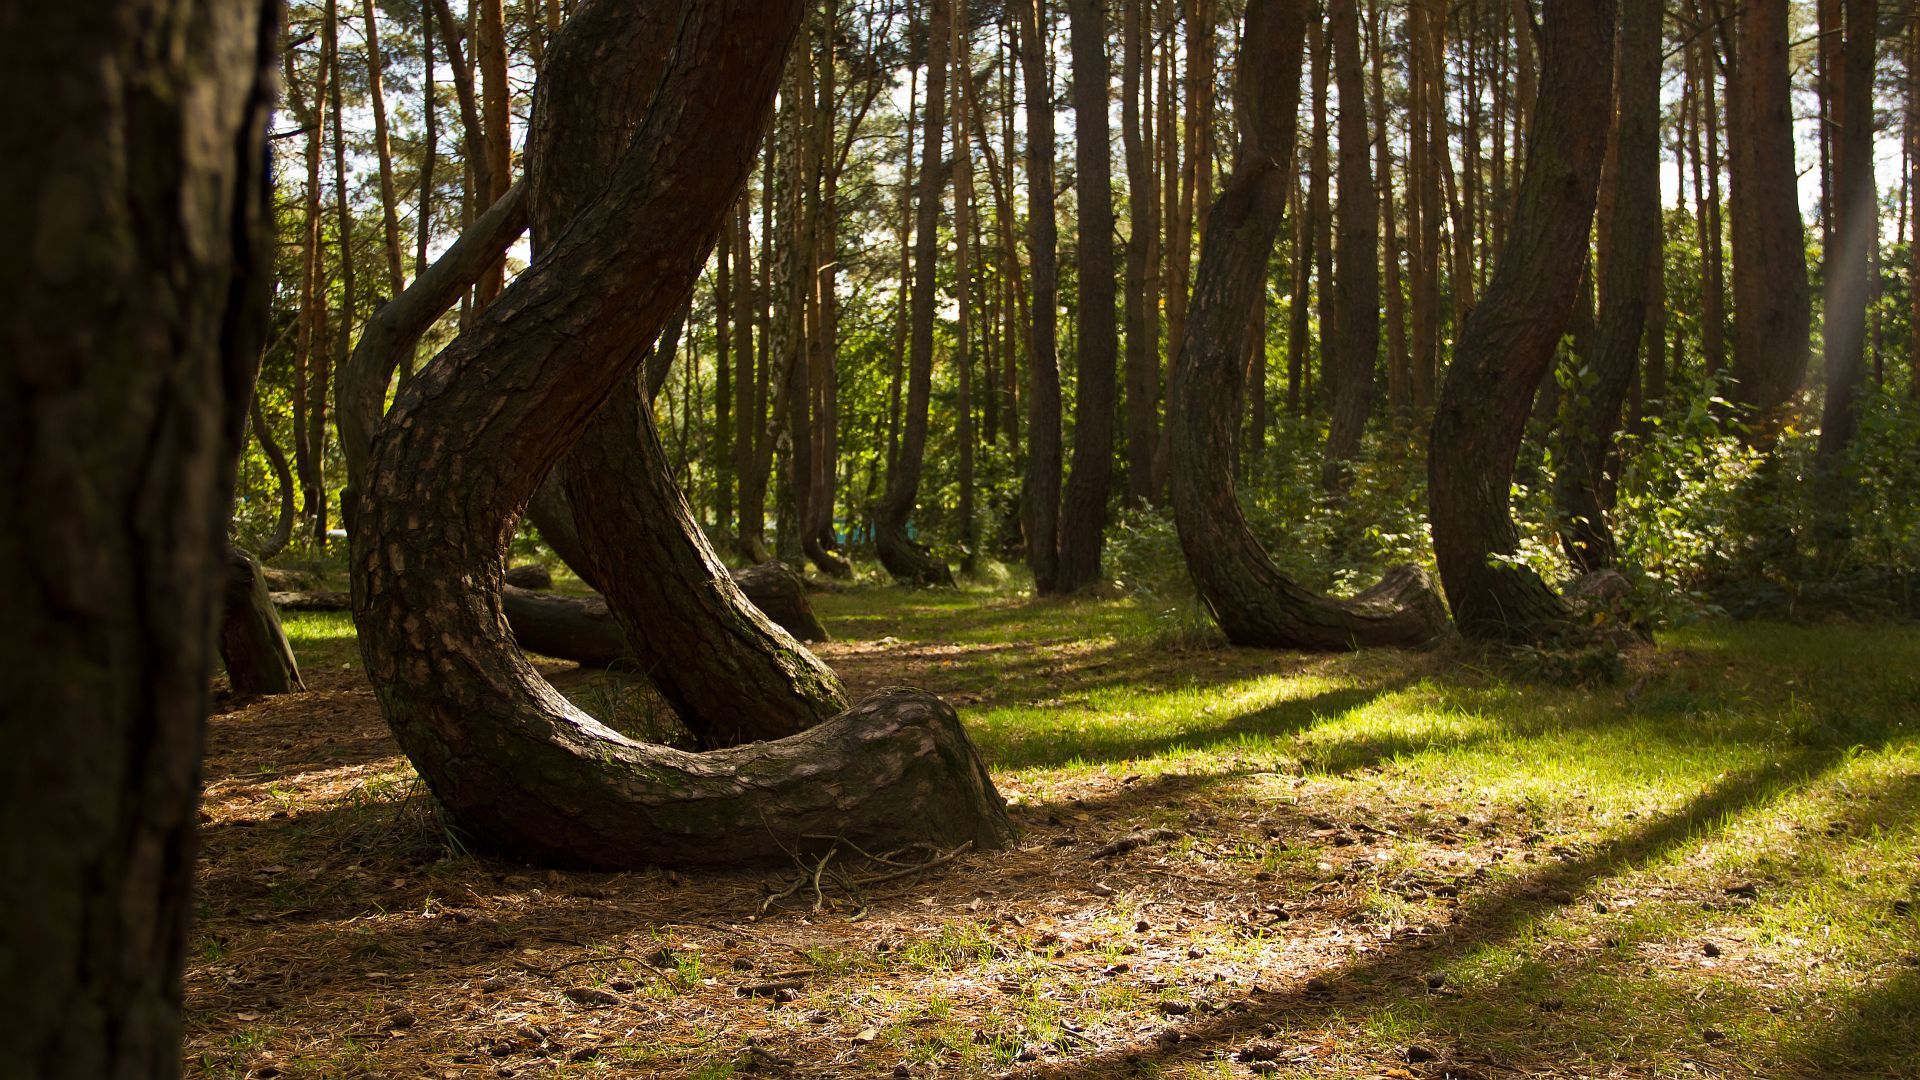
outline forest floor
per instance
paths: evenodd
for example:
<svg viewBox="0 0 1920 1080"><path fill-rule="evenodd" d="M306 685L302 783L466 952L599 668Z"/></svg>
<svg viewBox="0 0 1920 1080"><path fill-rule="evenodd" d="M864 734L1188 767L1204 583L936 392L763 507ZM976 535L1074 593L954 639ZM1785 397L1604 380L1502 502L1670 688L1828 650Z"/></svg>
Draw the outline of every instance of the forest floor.
<svg viewBox="0 0 1920 1080"><path fill-rule="evenodd" d="M1004 592L919 593L875 586L815 598L836 641L819 650L857 693L887 684L917 684L953 702L985 755L1021 829L1019 844L854 893L824 885L762 909L802 868L742 872L557 873L463 852L393 743L364 678L346 615L289 617L310 692L223 705L210 723L198 913L188 971L188 1074L207 1077L769 1076L1306 1077L1920 1076L1920 627L1705 624L1669 634L1613 683L1583 687L1522 680L1465 646L1332 657L1173 645L1151 614L1126 601L1040 602ZM659 721L631 679L543 665L582 707L634 729Z"/></svg>

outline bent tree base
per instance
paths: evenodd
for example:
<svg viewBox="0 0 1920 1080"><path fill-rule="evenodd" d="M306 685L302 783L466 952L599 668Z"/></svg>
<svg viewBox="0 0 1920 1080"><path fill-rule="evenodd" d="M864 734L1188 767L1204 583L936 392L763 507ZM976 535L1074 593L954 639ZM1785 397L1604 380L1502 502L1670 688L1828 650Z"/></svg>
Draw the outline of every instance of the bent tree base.
<svg viewBox="0 0 1920 1080"><path fill-rule="evenodd" d="M971 842L976 849L1000 849L1014 837L1003 803L952 708L929 694L904 688L877 692L834 719L786 739L696 754L631 741L581 715L559 723L530 716L496 730L497 752L448 758L431 768L435 790L473 841L546 864L616 870L644 865L721 865L778 862L810 845L806 836L833 836L876 851L923 841L947 847Z"/></svg>
<svg viewBox="0 0 1920 1080"><path fill-rule="evenodd" d="M1304 32L1303 5L1254 1L1248 9L1244 47L1263 64L1242 67L1240 99L1249 113L1233 174L1211 214L1178 365L1179 393L1173 398L1171 484L1176 523L1190 573L1224 633L1235 645L1334 651L1371 646L1409 646L1424 643L1445 632L1446 612L1425 573L1413 567L1396 567L1377 585L1348 601L1320 596L1294 582L1276 567L1247 524L1234 488L1231 455L1237 437L1249 332L1247 315L1262 283L1284 208L1299 91L1297 72Z"/></svg>

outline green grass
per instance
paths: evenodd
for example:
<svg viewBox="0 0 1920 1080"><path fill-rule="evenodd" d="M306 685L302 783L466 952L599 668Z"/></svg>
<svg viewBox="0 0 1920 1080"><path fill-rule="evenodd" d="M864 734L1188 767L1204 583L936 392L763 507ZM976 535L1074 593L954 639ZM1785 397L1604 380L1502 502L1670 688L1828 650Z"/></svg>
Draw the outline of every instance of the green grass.
<svg viewBox="0 0 1920 1080"><path fill-rule="evenodd" d="M1229 649L1170 650L1157 615L1126 601L1036 601L1006 589L940 592L867 586L814 598L839 643L825 651L855 682L909 676L953 700L1035 845L1078 827L1088 840L1164 825L1182 834L1157 855L1167 880L1136 874L1111 901L1089 901L1083 883L1126 861L1091 867L1084 847L1060 852L1067 876L1031 887L1035 911L1078 912L1072 949L959 910L927 914L934 927L879 951L829 938L806 954L837 1023L877 1025L873 1062L908 1062L956 1075L995 1075L1044 1050L1071 1075L1248 1076L1227 1054L1252 1038L1279 1047L1278 1076L1375 1076L1406 1063L1408 1046L1429 1047L1484 1076L1920 1076L1920 627L1706 623L1668 634L1614 685L1573 687L1526 680L1468 647L1330 657ZM1129 952L1136 919L1214 962L1260 971L1266 997L1215 1017L1232 995ZM1183 873L1281 897L1302 919L1252 927L1203 911L1206 894L1179 885ZM292 615L286 625L305 666L358 666L350 622L342 615ZM1380 827L1360 861L1302 821L1311 815ZM1168 1002L1195 1007L1174 1023L1195 1036L1172 1051L1154 1046ZM690 1075L733 1075L732 1057L663 1066ZM1314 975L1337 991L1318 999L1291 988ZM1099 972L1125 957L1138 970L1120 979ZM1149 967L1174 981L1158 987L1139 979ZM1440 993L1425 989L1421 974L1444 976Z"/></svg>

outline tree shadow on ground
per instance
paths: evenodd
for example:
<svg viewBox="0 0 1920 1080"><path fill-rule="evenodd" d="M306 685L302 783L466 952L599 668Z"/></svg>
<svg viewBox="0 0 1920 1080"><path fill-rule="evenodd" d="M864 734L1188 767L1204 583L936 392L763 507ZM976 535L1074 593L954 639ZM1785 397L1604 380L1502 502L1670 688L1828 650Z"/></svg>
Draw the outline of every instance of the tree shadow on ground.
<svg viewBox="0 0 1920 1080"><path fill-rule="evenodd" d="M1457 910L1454 923L1439 935L1402 937L1365 960L1323 972L1290 988L1257 993L1252 1009L1188 1027L1176 1047L1148 1044L1108 1051L1031 1073L1091 1080L1152 1070L1217 1055L1270 1022L1284 1028L1317 1016L1389 1005L1397 984L1479 947L1514 939L1526 927L1604 879L1646 865L1684 845L1724 829L1737 816L1766 804L1790 788L1813 781L1845 760L1844 754L1802 749L1777 762L1730 775L1680 809L1578 857L1538 869L1479 895Z"/></svg>

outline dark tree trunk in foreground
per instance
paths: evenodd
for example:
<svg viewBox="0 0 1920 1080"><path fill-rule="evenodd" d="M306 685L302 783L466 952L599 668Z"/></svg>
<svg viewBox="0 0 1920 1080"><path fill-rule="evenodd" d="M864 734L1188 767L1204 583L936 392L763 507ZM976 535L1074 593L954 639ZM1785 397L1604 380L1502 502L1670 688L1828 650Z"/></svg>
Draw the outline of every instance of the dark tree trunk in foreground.
<svg viewBox="0 0 1920 1080"><path fill-rule="evenodd" d="M914 839L997 847L1011 836L1003 806L953 712L931 697L913 692L883 694L799 736L697 755L636 743L602 726L560 698L506 638L499 597L501 567L513 525L538 484L578 438L582 423L637 373L633 342L652 340L695 279L727 208L747 177L802 6L797 0L702 0L690 4L653 105L608 178L608 190L403 393L375 442L370 485L353 542L354 602L364 661L395 735L456 825L478 843L557 864L609 867L781 858L807 834L837 835L872 848Z"/></svg>
<svg viewBox="0 0 1920 1080"><path fill-rule="evenodd" d="M939 248L937 230L946 173L942 153L949 44L950 0L932 0L928 30L928 89L924 111L920 189L918 198L903 432L898 454L888 470L886 491L875 515L875 542L880 562L897 581L921 586L953 585L951 570L911 537L908 527L917 505L928 433Z"/></svg>
<svg viewBox="0 0 1920 1080"><path fill-rule="evenodd" d="M837 676L755 608L729 578L672 476L649 401L665 381L686 309L681 304L657 344L637 339L624 361L644 369L649 399L644 401L636 380L622 380L557 470L592 580L619 621L637 664L703 746L710 748L794 734L845 709L846 697ZM679 13L672 5L635 8L604 1L583 5L572 18L581 25L554 42L530 128L526 167L537 258L602 191L599 181L617 164L630 130L642 121L667 59Z"/></svg>
<svg viewBox="0 0 1920 1080"><path fill-rule="evenodd" d="M6 1072L43 1078L166 1077L181 1073L182 967L188 945L201 750L234 474L265 327L269 272L264 145L279 4L260 0L121 0L101 3L11 5L0 41L0 88L18 107L0 127L0 226L18 242L0 275L0 425L11 445L0 478L0 594L9 598L0 629L0 919L6 943L0 950L0 1059Z"/></svg>
<svg viewBox="0 0 1920 1080"><path fill-rule="evenodd" d="M1175 516L1189 571L1229 639L1240 645L1335 650L1374 645L1415 645L1431 639L1444 630L1445 613L1423 573L1397 568L1382 583L1348 602L1320 597L1294 583L1275 567L1249 529L1237 500L1231 468L1251 304L1261 287L1288 196L1299 93L1297 76L1310 0L1252 0L1247 13L1238 91L1242 140L1231 177L1210 215L1176 376L1184 383L1173 412L1172 492Z"/></svg>
<svg viewBox="0 0 1920 1080"><path fill-rule="evenodd" d="M1378 203L1368 158L1372 149L1367 113L1357 0L1331 0L1328 9L1335 78L1339 97L1338 217L1337 278L1322 285L1331 288L1338 325L1334 341L1323 338L1323 364L1329 416L1329 431L1322 476L1323 487L1342 492L1350 485L1352 462L1357 458L1374 397L1375 369L1378 361L1380 317Z"/></svg>
<svg viewBox="0 0 1920 1080"><path fill-rule="evenodd" d="M1740 136L1732 140L1730 215L1733 233L1734 350L1732 399L1756 425L1762 441L1768 440L1804 379L1809 348L1810 300L1798 196L1790 76L1788 0L1752 0L1736 24L1738 35L1737 61L1733 66L1729 117Z"/></svg>
<svg viewBox="0 0 1920 1080"><path fill-rule="evenodd" d="M1468 636L1523 641L1548 639L1567 629L1567 606L1535 573L1516 561L1519 537L1508 506L1511 477L1536 393L1551 363L1581 286L1609 123L1615 27L1613 0L1568 0L1545 8L1542 35L1542 76L1515 217L1488 288L1466 320L1436 408L1429 459L1431 524L1438 567L1457 625Z"/></svg>
<svg viewBox="0 0 1920 1080"><path fill-rule="evenodd" d="M1027 559L1039 592L1053 592L1057 575L1062 452L1061 391L1057 355L1057 225L1055 207L1053 98L1047 60L1043 0L1016 0L1028 135L1029 209L1027 235L1032 283L1032 306L1029 348L1028 443L1024 498Z"/></svg>
<svg viewBox="0 0 1920 1080"><path fill-rule="evenodd" d="M1557 431L1555 488L1560 538L1569 560L1583 573L1612 567L1617 552L1608 518L1613 506L1617 467L1615 443L1623 406L1636 377L1663 231L1660 185L1660 103L1662 6L1660 0L1622 0L1616 86L1614 206L1601 243L1606 247L1600 308L1589 369L1594 379L1576 390Z"/></svg>
<svg viewBox="0 0 1920 1080"><path fill-rule="evenodd" d="M1074 0L1069 8L1075 118L1076 189L1079 211L1076 269L1079 286L1076 347L1078 369L1072 466L1064 493L1059 525L1059 558L1054 589L1065 594L1096 586L1102 578L1102 551L1111 485L1115 414L1117 403L1117 341L1109 105L1109 72L1103 0Z"/></svg>
<svg viewBox="0 0 1920 1080"><path fill-rule="evenodd" d="M219 637L219 651L233 691L239 695L282 694L305 689L292 648L282 626L259 563L249 553L236 547L229 549L222 593L222 610Z"/></svg>

